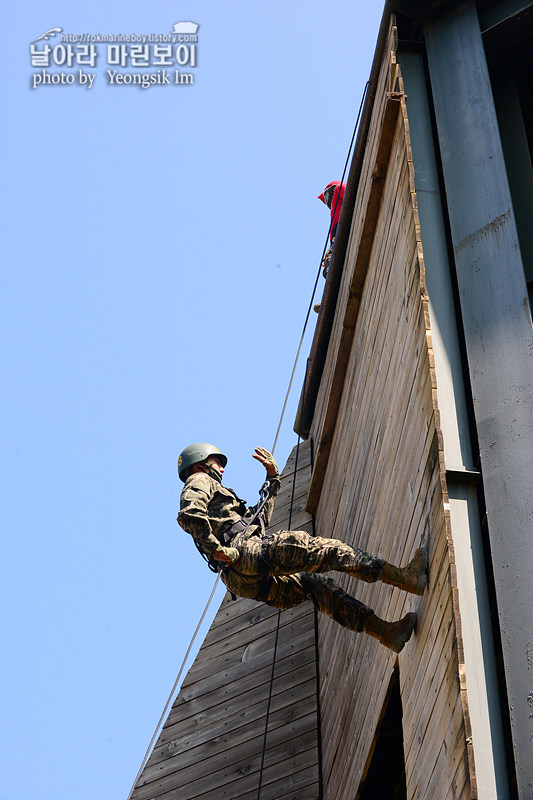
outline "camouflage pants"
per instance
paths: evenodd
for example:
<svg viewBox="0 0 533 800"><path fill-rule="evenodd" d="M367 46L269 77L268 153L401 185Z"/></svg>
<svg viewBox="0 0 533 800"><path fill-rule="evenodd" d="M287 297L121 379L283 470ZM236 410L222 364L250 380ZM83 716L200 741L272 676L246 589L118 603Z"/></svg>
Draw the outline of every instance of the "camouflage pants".
<svg viewBox="0 0 533 800"><path fill-rule="evenodd" d="M367 618L373 613L371 609L345 592L331 579L315 573L338 571L352 575L366 582L374 582L380 578L384 561L338 540L312 536L303 531L279 531L272 535L268 553L268 567L261 555L262 542L260 532L256 529L236 537L232 544L240 553L240 559L233 567L223 572L222 578L227 587L237 595L263 600L269 605L279 608L291 608L308 599L321 611L351 630L361 631Z"/></svg>

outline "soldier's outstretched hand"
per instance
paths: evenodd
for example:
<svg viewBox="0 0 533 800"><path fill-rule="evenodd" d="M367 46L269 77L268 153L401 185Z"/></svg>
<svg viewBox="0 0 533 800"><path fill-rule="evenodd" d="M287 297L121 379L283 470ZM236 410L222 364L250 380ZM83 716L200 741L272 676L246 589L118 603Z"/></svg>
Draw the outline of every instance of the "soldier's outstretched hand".
<svg viewBox="0 0 533 800"><path fill-rule="evenodd" d="M279 474L277 463L271 453L262 447L256 447L252 457L261 463L265 467L268 478L273 478Z"/></svg>

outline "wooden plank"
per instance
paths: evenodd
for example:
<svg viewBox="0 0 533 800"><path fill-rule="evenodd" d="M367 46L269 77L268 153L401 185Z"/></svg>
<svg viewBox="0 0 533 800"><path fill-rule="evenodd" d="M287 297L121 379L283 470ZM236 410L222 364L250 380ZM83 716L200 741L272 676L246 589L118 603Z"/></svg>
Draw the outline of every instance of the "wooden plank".
<svg viewBox="0 0 533 800"><path fill-rule="evenodd" d="M433 660L437 661L447 645L449 629L451 636L455 635L455 629L449 621L453 609L452 604L449 572L447 568L447 549L444 541L439 549L440 565L435 555L432 565L433 573L437 574L436 580L432 580L427 596L423 600L424 606L419 624L420 635L425 645L422 650L417 656L416 664L403 676L402 685L402 693L405 697L407 702L411 702L411 697L419 698L423 693L425 684L434 666ZM446 618L446 629L442 627Z"/></svg>
<svg viewBox="0 0 533 800"><path fill-rule="evenodd" d="M447 658L440 648L432 664L434 672L426 671L426 680L422 686L422 691L428 694L412 698L410 706L408 698L404 701L410 712L406 717L404 728L405 733L404 740L406 763L411 764L415 762L423 763L425 758L431 765L436 753L434 738L441 744L440 724L445 724L445 729L449 722L455 715L454 709L460 711L456 723L463 731L463 743L465 738L462 724L461 701L456 670L453 659ZM454 654L454 641L453 630L449 627L443 644L449 643L449 653ZM420 748L423 741L424 747Z"/></svg>
<svg viewBox="0 0 533 800"><path fill-rule="evenodd" d="M228 592L224 598L213 622L206 636L206 639L217 631L219 627L232 624L233 620L245 614L251 617L259 614L259 619L276 616L277 611L274 609L262 604L260 605L255 601L243 598L238 598L234 602Z"/></svg>
<svg viewBox="0 0 533 800"><path fill-rule="evenodd" d="M210 769L217 770L216 765L227 761L228 753L234 748L238 748L240 759L255 738L262 742L267 695L255 715L239 726L212 736L207 734L188 738L181 743L185 746L180 746L181 740L173 740L165 747L155 752L143 774L141 785L162 780L165 776L180 773L179 779L183 784L189 774L196 774L196 764L212 761ZM298 730L302 735L309 730L316 730L316 716L307 714L304 704L293 703L271 710L269 721L269 733L270 741L276 741L280 735L279 730Z"/></svg>
<svg viewBox="0 0 533 800"><path fill-rule="evenodd" d="M379 457L374 458L376 466L368 471L371 476L363 481L362 490L364 494L356 506L357 497L352 500L349 518L353 520L352 525L362 532L374 530L378 537L388 529L397 530L403 541L407 541L405 526L399 530L395 520L390 518L390 505L397 498L399 506L409 512L409 505L400 500L406 487L400 485L395 488L393 479L399 463L404 462L406 473L411 475L416 474L418 463L427 461L427 457L421 452L416 463L412 465L413 471L407 471L411 465L412 451L404 440L406 436L410 436L411 424L420 413L421 408L413 404L399 409L399 415L405 422L396 426L398 443L390 437L386 438ZM418 446L424 448L429 444L425 430L422 430ZM404 473L396 475L401 481ZM386 517L380 525L380 516ZM430 395L427 404L431 403ZM387 452L390 458L384 457ZM393 543L388 536L388 542ZM405 392L410 397L409 391ZM373 484L370 480L374 477ZM360 540L357 544L362 545Z"/></svg>
<svg viewBox="0 0 533 800"><path fill-rule="evenodd" d="M252 671L248 669L240 674L232 673L232 679L219 691L213 691L211 676L203 681L196 684L187 692L187 696L183 697L181 692L171 711L166 724L161 733L158 744L168 741L167 726L205 714L217 706L221 698L226 702L255 689L261 692L261 687L269 683L272 670L272 660L261 668ZM280 681L285 686L285 676L297 674L302 682L315 673L315 649L313 644L300 648L287 657L276 660L276 683Z"/></svg>
<svg viewBox="0 0 533 800"><path fill-rule="evenodd" d="M260 604L255 601L242 598L233 601L228 592L216 617L217 624L211 626L204 640L202 647L208 646L224 638L234 631L248 629L265 620L272 620L277 614L277 610L262 603Z"/></svg>
<svg viewBox="0 0 533 800"><path fill-rule="evenodd" d="M248 670L258 668L268 661L272 656L275 634L275 628L258 640L243 640L241 648L228 653L223 653L211 656L209 663L200 658L193 666L194 673L190 678L190 682L209 675L216 676L228 675L232 669L236 667L236 672L241 673L241 666L248 667ZM283 627L287 629L287 637L278 643L278 650L280 659L291 653L298 647L307 646L313 634L309 620L305 618Z"/></svg>
<svg viewBox="0 0 533 800"><path fill-rule="evenodd" d="M255 635L259 629L255 626L261 623L272 622L277 622L278 610L263 603L251 600L245 600L240 598L236 601L232 601L228 593L228 599L232 606L238 607L242 600L242 607L243 613L225 619L215 627L211 627L201 647L205 649L214 644L222 641L235 633L247 630ZM290 622L294 622L313 613L311 603L304 603L291 609L286 609L281 618L282 627Z"/></svg>
<svg viewBox="0 0 533 800"><path fill-rule="evenodd" d="M413 768L409 770L410 778L409 785L414 797L419 797L423 800L433 800L442 790L450 785L450 776L455 776L463 785L468 774L468 766L464 741L464 730L461 725L461 711L459 707L450 720L445 714L438 721L439 734L434 736L426 750L431 750L431 758L424 761L416 761ZM476 797L469 784L467 797L471 798Z"/></svg>
<svg viewBox="0 0 533 800"><path fill-rule="evenodd" d="M254 642L250 643L250 628L240 630L230 631L226 637L218 640L202 648L204 658L210 660L218 665L222 663L227 664L231 663L230 658L240 660L251 657L258 647L263 646L270 647L270 642L266 641L267 636L272 634L272 620L268 619L257 623L253 626ZM292 639L300 633L309 629L309 616L312 610L307 607L304 614L291 615L288 608L288 614L282 614L280 618L280 633ZM194 680L199 670L193 667L190 672L189 681ZM204 670L210 666L204 665L200 669Z"/></svg>
<svg viewBox="0 0 533 800"><path fill-rule="evenodd" d="M370 470L366 469L363 474L362 480L357 482L358 488L362 495L358 493L358 497L353 499L353 505L356 511L358 507L363 509L368 507L368 500L372 494L373 505L377 506L380 498L385 490L391 495L387 479L393 468L394 462L391 457L398 448L385 439L380 451L381 455L375 450L378 440L379 431L383 430L379 416L372 425L376 427L376 433L371 435L374 442L373 462ZM405 415L405 407L396 412L399 418ZM390 416L391 412L390 407L386 407L383 413ZM398 394L400 396L402 387L400 384ZM380 480L376 480L376 471ZM360 447L365 442L358 443ZM355 446L355 438L352 446Z"/></svg>
<svg viewBox="0 0 533 800"><path fill-rule="evenodd" d="M214 776L218 787L223 795L226 786L240 780L242 776L259 773L263 740L262 736L257 736L236 748L236 752L231 748L213 755L183 769L146 784L141 780L135 791L136 800L149 800L155 796L179 789L181 800L193 800L212 787ZM316 730L310 727L312 720L305 717L273 731L269 741L266 763L269 769L276 765L279 776L284 765L287 770L291 769L295 756L308 752L313 753L316 746Z"/></svg>
<svg viewBox="0 0 533 800"><path fill-rule="evenodd" d="M214 740L223 734L227 734L252 720L264 720L265 706L268 696L268 684L261 687L253 687L247 692L240 693L228 701L219 704L216 708L216 712L208 715L204 712L166 726L164 740L160 738L151 758L152 764L165 759L172 755L178 755L189 748L196 747L209 739ZM305 708L304 700L311 698L316 694L316 678L312 674L309 679L294 686L292 675L286 675L282 678L276 677L271 702L271 712L291 706L291 715L296 713L296 707Z"/></svg>
<svg viewBox="0 0 533 800"><path fill-rule="evenodd" d="M263 775L261 795L262 800L277 800L278 798L286 800L318 800L318 779L316 773L316 766L313 766L313 755L311 752L304 763L305 768L297 771L287 771L280 779L276 779L275 769L266 771ZM220 800L221 796L227 800L257 800L258 788L258 775L254 773L250 775L243 775L235 782L219 789L213 786L206 791L196 795L195 800ZM176 800L176 792L172 791L157 796L162 800Z"/></svg>

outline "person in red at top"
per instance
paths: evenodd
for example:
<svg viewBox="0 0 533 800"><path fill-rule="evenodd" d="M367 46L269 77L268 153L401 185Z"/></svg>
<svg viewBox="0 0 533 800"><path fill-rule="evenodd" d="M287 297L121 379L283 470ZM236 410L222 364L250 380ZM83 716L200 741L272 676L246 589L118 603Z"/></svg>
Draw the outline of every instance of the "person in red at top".
<svg viewBox="0 0 533 800"><path fill-rule="evenodd" d="M333 244L340 216L346 185L337 181L332 181L327 185L322 193L317 198L324 202L331 211L330 239Z"/></svg>
<svg viewBox="0 0 533 800"><path fill-rule="evenodd" d="M326 253L322 263L323 277L327 278L329 267L333 253L336 232L339 220L344 196L346 187L346 184L338 181L331 181L327 185L322 193L317 197L331 210L330 237L331 245ZM322 303L314 304L314 311L319 313Z"/></svg>

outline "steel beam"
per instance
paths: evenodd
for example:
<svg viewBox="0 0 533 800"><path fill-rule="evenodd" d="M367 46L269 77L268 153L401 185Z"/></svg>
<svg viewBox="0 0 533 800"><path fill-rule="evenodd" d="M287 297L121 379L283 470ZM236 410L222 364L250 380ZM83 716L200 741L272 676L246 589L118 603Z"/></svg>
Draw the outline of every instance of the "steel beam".
<svg viewBox="0 0 533 800"><path fill-rule="evenodd" d="M533 781L533 332L523 267L488 72L475 4L471 3L430 24L425 32L429 67L447 199L480 452L504 663L518 792L521 800L532 797Z"/></svg>
<svg viewBox="0 0 533 800"><path fill-rule="evenodd" d="M476 487L481 481L480 472L474 468L475 461L472 451L468 409L454 299L450 271L442 195L432 133L432 128L422 53L400 52L398 56L406 93L414 172L431 328L440 423L442 435L460 613L464 663L477 788L480 800L509 800L510 796L501 711L480 518Z"/></svg>

